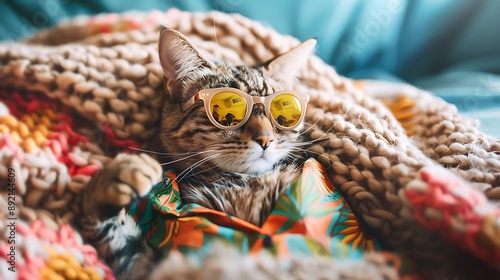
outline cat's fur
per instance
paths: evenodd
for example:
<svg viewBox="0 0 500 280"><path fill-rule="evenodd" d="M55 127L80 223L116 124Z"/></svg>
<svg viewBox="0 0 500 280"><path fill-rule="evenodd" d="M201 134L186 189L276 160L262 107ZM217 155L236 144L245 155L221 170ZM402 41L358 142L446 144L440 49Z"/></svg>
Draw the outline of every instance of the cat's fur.
<svg viewBox="0 0 500 280"><path fill-rule="evenodd" d="M237 130L227 131L217 128L209 121L201 101L184 113L180 106L198 91L211 88L232 87L256 96L265 96L280 90L291 89L293 80L315 45L315 40L309 40L286 53L256 67L240 66L235 67L217 66L203 57L187 39L176 31L165 29L160 33L159 50L160 60L165 73L167 98L163 111L160 137L163 156L157 158L179 174L178 181L182 200L225 212L260 226L269 214L277 198L300 173L305 154L301 151L300 129L289 131L275 129L265 115L261 104L255 105L249 121ZM159 257L140 237L140 233L132 219L120 210L128 205L134 197L145 196L161 175L161 166L148 155L136 155L121 155L104 167L102 171L95 175L84 194L82 205L82 233L97 249L102 258L110 264L120 279L140 279L151 272L151 268Z"/></svg>

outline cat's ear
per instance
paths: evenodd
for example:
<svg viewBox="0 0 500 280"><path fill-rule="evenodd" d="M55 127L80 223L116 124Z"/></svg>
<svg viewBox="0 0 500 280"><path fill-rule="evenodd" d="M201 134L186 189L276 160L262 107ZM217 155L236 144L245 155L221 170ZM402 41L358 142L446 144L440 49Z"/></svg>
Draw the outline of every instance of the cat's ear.
<svg viewBox="0 0 500 280"><path fill-rule="evenodd" d="M298 45L287 52L280 55L274 58L263 65L268 74L274 78L279 81L287 82L297 75L299 70L306 62L310 55L314 51L316 44L316 39L309 39Z"/></svg>
<svg viewBox="0 0 500 280"><path fill-rule="evenodd" d="M185 87L191 83L195 82L207 74L213 73L215 66L213 63L203 57L203 56L186 37L177 31L164 27L160 33L158 49L160 61L165 75L169 82L169 87L173 90L178 90L183 91Z"/></svg>

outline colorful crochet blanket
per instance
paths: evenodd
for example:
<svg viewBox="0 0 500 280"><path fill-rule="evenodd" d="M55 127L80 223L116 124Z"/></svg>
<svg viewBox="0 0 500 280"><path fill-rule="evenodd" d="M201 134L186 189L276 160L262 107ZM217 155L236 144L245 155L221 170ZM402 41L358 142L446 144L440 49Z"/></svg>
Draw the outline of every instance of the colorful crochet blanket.
<svg viewBox="0 0 500 280"><path fill-rule="evenodd" d="M5 279L59 279L79 277L83 279L114 279L109 268L97 259L93 248L83 243L69 225L78 218L77 199L92 175L119 152L132 152L147 145L156 133L163 99L163 73L158 61L157 44L159 24L176 29L185 34L211 59L234 65L260 63L299 44L297 39L282 35L242 16L217 13L188 13L172 10L167 12L115 14L75 19L40 33L26 41L0 44L0 234L0 278ZM343 276L364 277L387 275L388 266L403 277L430 277L498 277L500 266L500 212L497 202L500 198L500 141L481 132L477 123L462 117L453 106L425 92L407 85L370 81L355 82L337 74L334 69L313 55L302 70L295 87L310 94L311 98L306 118L306 137L317 142L312 151L317 161L307 163L302 179L320 173L328 175L313 185L289 189L302 193L311 188L323 195L311 203L337 204L353 212L327 212L328 222L339 213L346 228L335 228L334 240L343 234L355 239L368 232L379 242L380 248L386 252L344 256L363 266L376 264L374 270L346 272ZM282 231L294 231L332 237L332 232L325 225L308 227L306 222L257 229L238 221L230 228L250 252L258 244L270 241L265 235ZM198 208L181 209L171 204L168 208L156 208L176 217L163 225L166 232L193 226L185 221L194 216L210 230L224 228L229 218L219 213L200 214ZM291 213L305 204L293 205L291 196L284 195L281 206ZM167 240L160 240L180 249L183 240ZM272 219L279 220L279 206L273 213ZM327 245L324 253L336 257ZM379 247L367 240L364 247ZM310 245L302 233L300 242ZM366 231L349 230L358 225ZM204 214L214 218L205 223ZM173 183L169 191L176 193Z"/></svg>

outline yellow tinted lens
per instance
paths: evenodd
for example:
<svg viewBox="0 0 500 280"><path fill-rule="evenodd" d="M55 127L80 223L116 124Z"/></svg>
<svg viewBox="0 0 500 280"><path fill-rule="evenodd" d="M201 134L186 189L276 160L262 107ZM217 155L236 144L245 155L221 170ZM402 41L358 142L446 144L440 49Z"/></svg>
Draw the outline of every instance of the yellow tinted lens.
<svg viewBox="0 0 500 280"><path fill-rule="evenodd" d="M231 92L220 92L213 96L210 102L210 106L212 115L216 121L220 124L224 126L234 126L239 124L243 119L245 115L247 108L247 102L242 96L237 93Z"/></svg>
<svg viewBox="0 0 500 280"><path fill-rule="evenodd" d="M295 95L291 94L280 94L271 101L271 109L270 107L271 114L274 119L280 126L285 127L291 127L295 126L300 119L303 109L301 104L299 100Z"/></svg>

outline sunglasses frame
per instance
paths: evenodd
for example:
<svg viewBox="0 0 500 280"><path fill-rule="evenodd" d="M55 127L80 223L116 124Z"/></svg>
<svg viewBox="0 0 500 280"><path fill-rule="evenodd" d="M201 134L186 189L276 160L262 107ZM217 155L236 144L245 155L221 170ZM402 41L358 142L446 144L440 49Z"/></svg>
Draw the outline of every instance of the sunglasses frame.
<svg viewBox="0 0 500 280"><path fill-rule="evenodd" d="M268 118L272 122L273 126L283 130L292 130L302 123L304 118L309 100L309 94L301 92L292 91L288 90L275 92L267 96L252 96L245 92L238 89L227 87L222 88L204 89L199 91L182 105L182 110L185 112L195 104L198 100L203 100L206 113L210 121L217 127L224 130L234 130L239 128L245 124L250 117L255 104L263 104L265 108L265 113ZM232 92L238 94L243 98L244 98L247 104L245 115L241 122L234 126L225 126L219 123L212 115L210 104L211 99L217 94L223 92ZM292 126L286 127L281 125L273 118L270 110L270 106L273 99L282 94L292 94L298 99L302 107L301 115L298 121Z"/></svg>

